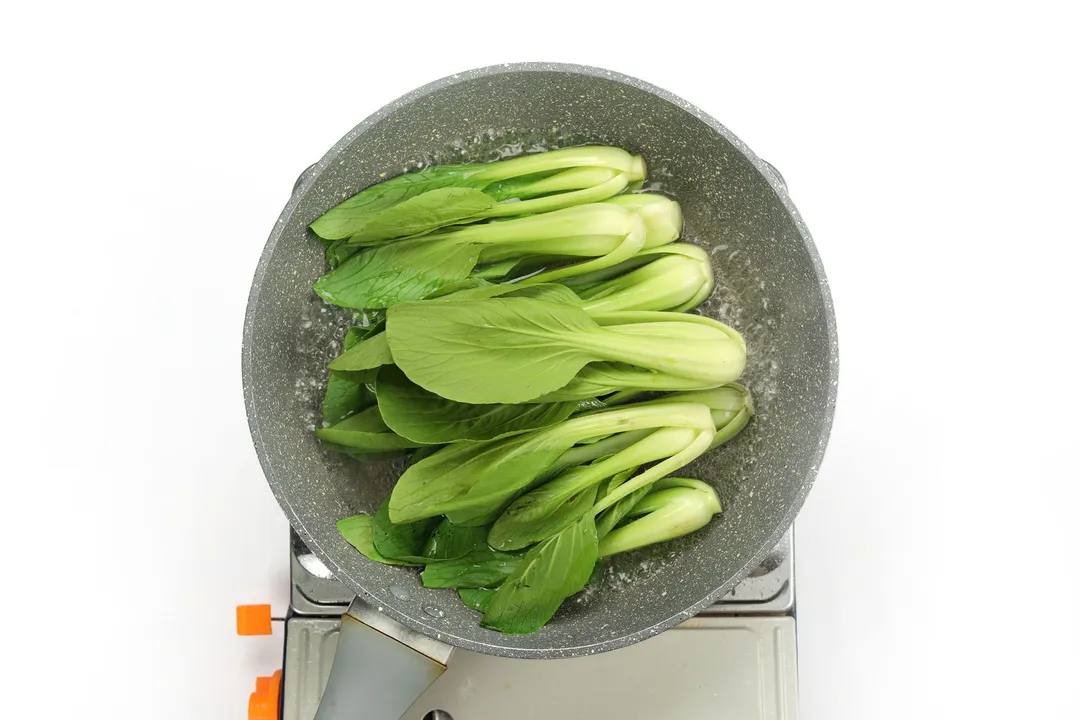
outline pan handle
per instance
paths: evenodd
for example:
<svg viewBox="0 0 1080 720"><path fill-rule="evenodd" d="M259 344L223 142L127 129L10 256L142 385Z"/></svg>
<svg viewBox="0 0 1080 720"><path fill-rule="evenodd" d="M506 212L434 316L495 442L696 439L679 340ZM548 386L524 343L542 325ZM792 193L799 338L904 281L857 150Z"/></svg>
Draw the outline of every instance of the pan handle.
<svg viewBox="0 0 1080 720"><path fill-rule="evenodd" d="M315 720L397 720L442 673L449 658L451 647L407 628L378 613L357 599L343 617L336 654Z"/></svg>
<svg viewBox="0 0 1080 720"><path fill-rule="evenodd" d="M784 178L777 168L767 161L761 158L759 159L766 167L776 181L783 187L786 192L789 188ZM306 179L305 174L312 169L313 166L308 168L297 182L297 187L302 180Z"/></svg>
<svg viewBox="0 0 1080 720"><path fill-rule="evenodd" d="M294 183L291 194L295 194L300 185L313 173L316 163L308 166L305 170L301 172Z"/></svg>

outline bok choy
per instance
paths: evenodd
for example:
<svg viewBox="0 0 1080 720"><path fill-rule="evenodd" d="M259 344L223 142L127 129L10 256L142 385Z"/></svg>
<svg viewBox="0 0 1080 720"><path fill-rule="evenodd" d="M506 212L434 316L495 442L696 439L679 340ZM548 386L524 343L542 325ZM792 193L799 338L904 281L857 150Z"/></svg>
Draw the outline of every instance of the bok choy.
<svg viewBox="0 0 1080 720"><path fill-rule="evenodd" d="M348 542L371 561L420 568L423 585L457 593L464 604L482 613L481 625L505 633L533 633L555 616L563 602L589 584L603 558L684 536L704 527L722 509L714 487L700 480L669 477L703 454L729 442L749 424L755 411L746 387L736 383L747 362L746 342L736 330L715 319L688 313L709 298L715 283L712 260L702 248L679 240L683 213L677 201L654 193L633 193L645 179L645 161L619 148L591 146L535 154L492 163L433 166L367 187L326 212L310 226L325 243L330 270L315 283L315 292L327 303L375 314L373 322L347 330L341 354L331 362L318 437L325 448L367 462L409 454L411 459L384 502L371 513L344 517L337 526Z"/></svg>
<svg viewBox="0 0 1080 720"><path fill-rule="evenodd" d="M352 245L376 244L387 240L429 232L443 226L485 219L547 212L574 205L602 200L640 184L645 176L644 160L618 148L598 146L585 146L534 154L492 163L435 166L393 178L360 191L325 213L311 224L312 231L325 240L345 240Z"/></svg>
<svg viewBox="0 0 1080 720"><path fill-rule="evenodd" d="M514 272L524 260L541 258L546 262L586 257L590 260L547 270L523 281L531 285L595 271L626 261L648 245L661 246L678 238L679 227L670 221L647 223L636 207L609 203L593 203L551 212L445 230L362 250L319 279L314 286L317 294L331 304L360 309L390 307L395 303L426 298L447 286L475 275L498 278ZM666 215L678 214L677 203L657 195L655 204L664 207Z"/></svg>
<svg viewBox="0 0 1080 720"><path fill-rule="evenodd" d="M389 347L394 361L413 382L440 396L466 403L524 403L568 385L588 363L599 361L627 363L657 376L653 389L706 389L734 381L742 373L746 360L744 344L732 337L731 330L692 320L682 313L658 313L648 316L629 313L624 317L631 322L602 326L580 307L530 298L495 298L479 301L465 300L434 303L405 303L391 307L386 318ZM673 388L663 378L673 378L680 384ZM602 323L621 318L601 318Z"/></svg>

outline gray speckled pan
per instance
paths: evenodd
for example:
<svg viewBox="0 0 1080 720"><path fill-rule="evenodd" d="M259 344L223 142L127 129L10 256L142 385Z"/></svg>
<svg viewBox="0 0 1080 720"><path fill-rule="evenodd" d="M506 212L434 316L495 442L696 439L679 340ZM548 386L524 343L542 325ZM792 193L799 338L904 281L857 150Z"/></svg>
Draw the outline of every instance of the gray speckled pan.
<svg viewBox="0 0 1080 720"><path fill-rule="evenodd" d="M833 414L837 377L836 328L826 278L808 231L791 202L779 176L714 119L679 98L638 80L595 68L553 64L522 64L491 67L454 75L415 90L372 115L339 141L303 178L275 224L257 268L247 309L243 353L244 388L251 433L268 482L292 525L338 579L393 618L414 629L471 650L516 657L564 657L614 649L645 639L691 616L728 591L754 567L790 525L811 486L825 448ZM343 516L377 508L402 466L345 462L322 450L312 433L332 340L344 322L340 313L323 307L310 288L324 269L322 247L306 226L329 207L359 189L424 161L487 160L507 151L586 142L613 144L646 156L652 187L677 197L685 213L685 237L710 249L718 282L717 292L701 311L732 323L747 338L751 358L745 379L754 394L759 416L734 443L708 455L685 471L718 487L726 511L704 530L681 541L617 559L584 594L567 602L549 625L531 635L507 636L479 627L478 614L462 606L453 591L422 588L416 570L375 564L358 554L336 533L335 522Z"/></svg>

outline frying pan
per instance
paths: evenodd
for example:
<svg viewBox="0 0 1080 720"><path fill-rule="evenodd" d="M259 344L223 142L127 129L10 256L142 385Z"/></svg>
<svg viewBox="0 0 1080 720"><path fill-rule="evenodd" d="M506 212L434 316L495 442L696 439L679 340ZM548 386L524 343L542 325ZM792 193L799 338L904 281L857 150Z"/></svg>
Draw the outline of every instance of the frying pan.
<svg viewBox="0 0 1080 720"><path fill-rule="evenodd" d="M267 481L293 527L339 581L358 594L357 615L400 628L400 633L474 651L519 658L561 658L616 649L650 637L692 616L729 591L755 567L789 527L809 491L824 452L832 420L838 369L835 322L826 279L814 244L778 173L711 117L676 96L634 78L596 68L560 64L528 63L488 67L443 78L401 97L359 124L302 176L268 239L252 283L244 328L243 379L250 429ZM709 250L717 280L717 289L699 312L730 323L744 335L750 352L744 380L753 393L757 417L736 441L703 457L679 473L710 482L719 491L725 511L702 530L682 540L612 559L592 589L568 601L548 625L533 634L511 636L484 629L451 590L423 588L415 569L376 564L357 553L336 531L335 521L350 514L374 511L404 467L396 462L361 464L324 451L313 435L326 367L349 316L322 304L310 288L325 268L322 245L306 227L320 214L357 190L426 162L483 161L521 152L586 143L611 144L647 158L650 188L678 198L684 213L684 238ZM367 639L364 663L385 656L375 640Z"/></svg>

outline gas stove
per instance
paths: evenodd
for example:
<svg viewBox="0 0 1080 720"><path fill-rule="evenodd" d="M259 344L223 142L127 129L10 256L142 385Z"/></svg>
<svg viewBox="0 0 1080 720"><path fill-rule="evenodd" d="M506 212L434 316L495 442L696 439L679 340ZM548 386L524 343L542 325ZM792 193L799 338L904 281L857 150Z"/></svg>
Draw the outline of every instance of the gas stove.
<svg viewBox="0 0 1080 720"><path fill-rule="evenodd" d="M661 718L665 720L724 718L743 720L792 720L797 717L797 663L792 534L791 530L753 573L713 606L668 632L620 650L577 658L542 660L517 660L454 649L446 670L402 716L403 720L509 720L513 718ZM286 623L284 662L280 688L280 720L313 720L334 661L343 612L357 613L357 599L327 569L293 531L291 535L291 601ZM383 624L398 624L371 611Z"/></svg>

